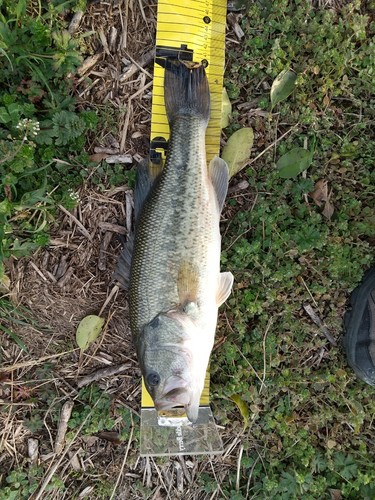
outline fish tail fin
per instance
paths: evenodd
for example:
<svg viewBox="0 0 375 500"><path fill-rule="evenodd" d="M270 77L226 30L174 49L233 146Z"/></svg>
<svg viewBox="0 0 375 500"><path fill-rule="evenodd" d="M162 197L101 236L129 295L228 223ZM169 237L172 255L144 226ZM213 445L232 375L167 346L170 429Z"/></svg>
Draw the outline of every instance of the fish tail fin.
<svg viewBox="0 0 375 500"><path fill-rule="evenodd" d="M194 65L180 61L168 60L163 60L163 66L165 67L164 96L166 111L169 123L173 123L177 117L184 116L192 116L199 117L208 124L210 114L210 95L208 82L204 67L201 65Z"/></svg>

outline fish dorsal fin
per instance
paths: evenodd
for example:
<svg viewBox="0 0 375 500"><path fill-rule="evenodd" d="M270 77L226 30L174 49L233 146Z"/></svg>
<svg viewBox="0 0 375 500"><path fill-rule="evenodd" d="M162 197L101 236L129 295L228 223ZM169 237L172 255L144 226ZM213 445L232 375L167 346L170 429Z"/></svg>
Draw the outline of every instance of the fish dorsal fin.
<svg viewBox="0 0 375 500"><path fill-rule="evenodd" d="M218 307L226 301L230 294L232 289L234 278L231 272L224 272L219 274L219 284L217 293L216 298L216 300Z"/></svg>
<svg viewBox="0 0 375 500"><path fill-rule="evenodd" d="M229 170L226 162L222 159L217 156L209 163L208 170L211 181L215 191L218 203L219 211L221 213L227 193L229 180Z"/></svg>
<svg viewBox="0 0 375 500"><path fill-rule="evenodd" d="M159 175L162 169L162 166L155 165L146 158L139 163L137 167L136 179L136 183L134 195L134 208L135 220L137 221L140 213L143 207L145 201L155 181Z"/></svg>
<svg viewBox="0 0 375 500"><path fill-rule="evenodd" d="M177 283L178 294L180 303L183 307L188 304L190 304L190 309L192 303L195 304L197 303L199 280L199 276L198 271L195 265L188 262L183 262L178 270Z"/></svg>
<svg viewBox="0 0 375 500"><path fill-rule="evenodd" d="M129 289L130 275L130 270L132 257L134 246L134 233L130 233L128 240L125 244L123 249L118 259L115 271L112 277L117 280L122 288L127 291Z"/></svg>

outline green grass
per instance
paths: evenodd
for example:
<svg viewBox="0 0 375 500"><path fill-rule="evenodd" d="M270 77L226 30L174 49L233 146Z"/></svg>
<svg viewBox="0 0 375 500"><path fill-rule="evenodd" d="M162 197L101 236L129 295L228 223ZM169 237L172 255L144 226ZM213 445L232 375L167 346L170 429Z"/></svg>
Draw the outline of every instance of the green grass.
<svg viewBox="0 0 375 500"><path fill-rule="evenodd" d="M336 12L332 10L313 10L307 2L255 2L242 22L245 37L240 50L228 54L229 66L226 76L226 85L230 96L244 101L256 99L258 107L270 110L269 91L262 91L262 80L270 84L283 69L292 68L298 75L294 93L273 110L278 115L263 123L273 140L278 125L278 135L297 123L297 129L245 172L249 189L257 198L254 209L246 211L234 199L229 201L231 221L223 243L222 267L235 274L234 292L224 311L233 330L226 333L226 342L212 355L212 378L215 395L228 401L215 411L225 423L233 419L232 394L240 394L250 409L250 429L244 434L240 490L234 493L235 473L224 491L233 498L245 498L246 491L258 498L330 498L329 489L339 489L344 498L373 498L375 494L371 424L375 410L374 389L355 379L347 364L341 347L342 317L347 295L361 279L364 271L374 260L375 219L373 214L375 175L373 164L375 147L372 141L374 124L373 78L375 74L374 47L370 40L375 25L357 1ZM313 162L305 175L286 180L279 177L275 163L284 153L306 143L315 142ZM319 179L327 180L332 191L333 217L328 221L310 197L307 204L304 194L311 192ZM301 306L307 303L312 305L338 340L339 347L332 346L311 322Z"/></svg>

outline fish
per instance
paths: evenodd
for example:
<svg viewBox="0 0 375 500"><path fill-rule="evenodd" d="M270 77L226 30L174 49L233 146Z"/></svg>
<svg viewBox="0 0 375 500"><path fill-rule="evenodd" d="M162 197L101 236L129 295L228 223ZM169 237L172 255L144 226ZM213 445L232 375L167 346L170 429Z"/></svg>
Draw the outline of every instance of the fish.
<svg viewBox="0 0 375 500"><path fill-rule="evenodd" d="M164 94L165 107L170 129L170 136L165 164L159 175L152 175L147 162L138 166L135 193L135 233L120 257L116 273L117 279L129 288L130 325L139 363L146 387L152 398L157 411L183 406L190 422L194 423L198 420L200 398L204 386L205 376L214 342L219 306L230 296L234 276L229 272L220 272L221 237L219 223L228 187L229 176L228 165L217 156L207 165L205 146L205 134L210 116L210 94L207 76L203 65L165 59ZM130 263L130 275L125 271Z"/></svg>

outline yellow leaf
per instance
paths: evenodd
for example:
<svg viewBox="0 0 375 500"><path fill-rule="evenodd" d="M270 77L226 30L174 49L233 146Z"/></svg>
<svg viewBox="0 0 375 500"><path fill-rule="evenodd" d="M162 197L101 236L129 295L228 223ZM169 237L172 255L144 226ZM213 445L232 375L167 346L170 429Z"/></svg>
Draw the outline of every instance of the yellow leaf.
<svg viewBox="0 0 375 500"><path fill-rule="evenodd" d="M76 341L82 352L83 352L95 341L99 334L101 330L105 320L99 316L93 315L89 315L82 319L77 329L76 334Z"/></svg>
<svg viewBox="0 0 375 500"><path fill-rule="evenodd" d="M231 397L232 401L236 404L239 409L244 421L244 431L248 426L249 414L249 410L247 405L245 401L241 398L241 396L237 394L238 395L232 395Z"/></svg>
<svg viewBox="0 0 375 500"><path fill-rule="evenodd" d="M226 145L223 149L222 158L227 163L229 170L229 176L231 177L238 173L245 165L249 159L251 150L253 144L254 136L252 128L242 128L233 133L231 137L228 140Z"/></svg>

